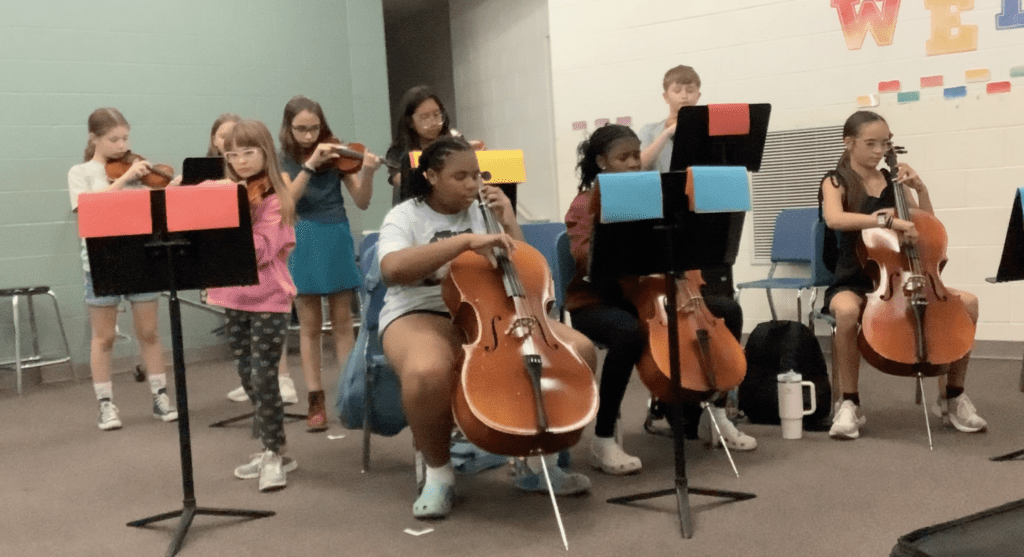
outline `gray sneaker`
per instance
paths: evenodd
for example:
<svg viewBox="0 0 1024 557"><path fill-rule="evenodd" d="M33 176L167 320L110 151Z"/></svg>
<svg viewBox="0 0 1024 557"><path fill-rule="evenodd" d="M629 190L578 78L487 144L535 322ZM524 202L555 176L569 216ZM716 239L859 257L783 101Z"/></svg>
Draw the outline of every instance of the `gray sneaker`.
<svg viewBox="0 0 1024 557"><path fill-rule="evenodd" d="M284 469L281 456L269 450L265 450L261 455L259 482L259 491L266 492L282 489L286 486L286 473Z"/></svg>
<svg viewBox="0 0 1024 557"><path fill-rule="evenodd" d="M169 422L177 420L178 416L177 410L171 406L170 401L165 389L160 389L157 394L153 396L153 417L165 422Z"/></svg>
<svg viewBox="0 0 1024 557"><path fill-rule="evenodd" d="M260 475L260 467L262 462L263 452L252 455L251 462L236 467L234 474L237 479L257 479ZM287 473L294 471L297 467L297 461L285 455L282 459L282 470Z"/></svg>
<svg viewBox="0 0 1024 557"><path fill-rule="evenodd" d="M108 399L102 399L100 402L100 410L98 420L98 428L105 431L119 429L123 426L118 415L118 408Z"/></svg>

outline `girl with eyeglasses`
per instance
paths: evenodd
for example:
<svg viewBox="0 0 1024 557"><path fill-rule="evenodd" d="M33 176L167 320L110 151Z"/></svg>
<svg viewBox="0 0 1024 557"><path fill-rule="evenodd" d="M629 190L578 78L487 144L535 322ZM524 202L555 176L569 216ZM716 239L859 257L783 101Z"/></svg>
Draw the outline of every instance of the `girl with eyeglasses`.
<svg viewBox="0 0 1024 557"><path fill-rule="evenodd" d="M832 375L839 383L843 396L833 418L830 436L838 440L857 439L866 420L861 411L858 388L861 357L858 347L858 334L867 294L874 290L873 281L861 265L855 250L862 230L875 227L895 229L906 239L914 242L918 233L913 222L894 217L895 188L903 188L908 206L934 213L928 190L920 176L907 164L899 162L897 176L877 167L891 146L892 134L884 118L872 111L859 111L848 117L843 129L844 151L835 170L828 173L821 183L819 195L824 219L830 229L841 232L834 282L826 291L823 305L836 319L834 354L837 372ZM970 354L949 365L948 380L932 410L948 425L967 433L984 431L987 425L964 392L964 382ZM975 324L978 317L978 298L972 294L947 288L949 292L961 298Z"/></svg>
<svg viewBox="0 0 1024 557"><path fill-rule="evenodd" d="M300 327L300 349L309 402L307 425L308 431L325 431L328 426L321 372L322 298L327 299L337 362L344 363L354 343L352 308L355 290L360 282L353 240L340 187L345 186L359 209L365 210L371 201L374 173L382 163L378 157L366 151L361 171L353 174L343 174L333 165L324 168L325 164L338 159L337 144L327 142L333 135L319 103L303 96L295 96L286 104L279 136L283 175L296 202L296 247L289 261L289 268L298 290L296 305Z"/></svg>
<svg viewBox="0 0 1024 557"><path fill-rule="evenodd" d="M231 113L222 113L214 122L211 128L207 157L224 157L224 140L234 127L241 119L238 115ZM278 369L278 376L282 399L285 404L294 404L298 402L293 380L290 376L287 365L287 350L282 350L282 354ZM249 398L243 387L240 386L227 393L227 398L235 402L248 402ZM206 294L204 290L201 298L205 301Z"/></svg>
<svg viewBox="0 0 1024 557"><path fill-rule="evenodd" d="M394 140L385 157L402 169L389 171L389 182L393 187L392 206L413 197L409 189L409 179L412 169L408 154L412 151L422 151L440 137L451 136L462 137L461 133L450 127L450 118L440 98L425 84L410 89L404 94L400 104L403 108L402 115L396 127ZM475 151L485 149L483 141L468 141Z"/></svg>
<svg viewBox="0 0 1024 557"><path fill-rule="evenodd" d="M253 120L242 120L236 124L225 139L225 156L228 178L244 184L248 192L259 280L257 285L208 289L208 303L225 308L228 343L233 352L243 389L255 406L253 432L261 441L262 449L251 461L236 468L235 476L241 479L259 478L259 490L263 492L281 489L286 486L286 473L298 466L293 459L283 460L286 440L283 425L284 414L277 369L286 336L292 304L296 291L287 267L288 256L295 244L295 205L280 172L271 134L263 123Z"/></svg>

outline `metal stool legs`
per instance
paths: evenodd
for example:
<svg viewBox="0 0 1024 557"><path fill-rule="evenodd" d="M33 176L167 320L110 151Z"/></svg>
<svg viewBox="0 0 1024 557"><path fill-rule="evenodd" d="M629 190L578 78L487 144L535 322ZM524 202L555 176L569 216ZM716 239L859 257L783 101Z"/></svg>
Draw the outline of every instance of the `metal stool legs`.
<svg viewBox="0 0 1024 557"><path fill-rule="evenodd" d="M73 379L78 383L78 377L73 364L68 340L59 308L57 298L49 287L30 287L28 288L14 288L0 290L0 296L11 296L12 304L12 316L14 328L14 360L0 362L0 366L7 366L13 364L16 375L16 384L18 395L22 394L23 379L22 374L23 369L31 368L64 363L68 364ZM64 356L51 358L43 358L40 351L38 330L33 299L37 295L48 295L52 301L64 349ZM27 304L32 344L32 356L23 357L21 349L21 341L22 327L20 322L19 301L19 296L25 296Z"/></svg>

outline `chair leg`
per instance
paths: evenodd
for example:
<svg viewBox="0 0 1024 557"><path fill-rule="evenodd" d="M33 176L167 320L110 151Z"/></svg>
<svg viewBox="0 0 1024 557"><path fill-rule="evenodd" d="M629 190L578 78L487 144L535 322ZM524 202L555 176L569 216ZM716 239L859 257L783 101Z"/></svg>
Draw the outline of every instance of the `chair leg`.
<svg viewBox="0 0 1024 557"><path fill-rule="evenodd" d="M15 367L16 375L16 386L18 395L22 395L22 362L20 345L21 341L20 320L18 308L18 296L16 293L12 298L13 321L15 334L14 337Z"/></svg>
<svg viewBox="0 0 1024 557"><path fill-rule="evenodd" d="M370 467L371 424L371 415L373 399L371 395L376 372L374 365L367 365L366 382L364 388L364 405L363 428L362 457L362 472L365 473L369 471Z"/></svg>
<svg viewBox="0 0 1024 557"><path fill-rule="evenodd" d="M773 322L777 320L777 315L776 310L774 305L772 293L770 288L766 288L766 293Z"/></svg>
<svg viewBox="0 0 1024 557"><path fill-rule="evenodd" d="M802 295L803 289L797 289L796 293L797 315L797 321L799 321L802 315Z"/></svg>
<svg viewBox="0 0 1024 557"><path fill-rule="evenodd" d="M835 403L839 401L842 395L841 377L838 372L837 359L835 346L836 334L836 329L835 325L831 325L831 345L830 349L832 364L832 410L835 411Z"/></svg>

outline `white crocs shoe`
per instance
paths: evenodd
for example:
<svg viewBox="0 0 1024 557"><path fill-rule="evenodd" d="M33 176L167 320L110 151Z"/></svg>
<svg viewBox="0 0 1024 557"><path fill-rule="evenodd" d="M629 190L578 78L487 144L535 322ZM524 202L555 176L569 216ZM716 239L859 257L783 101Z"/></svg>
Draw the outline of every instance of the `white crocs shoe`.
<svg viewBox="0 0 1024 557"><path fill-rule="evenodd" d="M298 398L293 379L290 377L279 377L279 385L283 404L298 404Z"/></svg>
<svg viewBox="0 0 1024 557"><path fill-rule="evenodd" d="M637 473L641 470L642 464L639 458L627 454L617 442L614 437L608 438L595 437L592 441L590 450L591 464L594 468L610 475L625 475Z"/></svg>
<svg viewBox="0 0 1024 557"><path fill-rule="evenodd" d="M713 406L708 406L702 414L698 426L698 438L707 442L713 447L720 447L724 443L730 450L739 451L751 451L757 448L757 441L753 437L738 430L735 426L727 417L725 408ZM714 417L721 432L721 436L713 425L709 411L714 413Z"/></svg>

